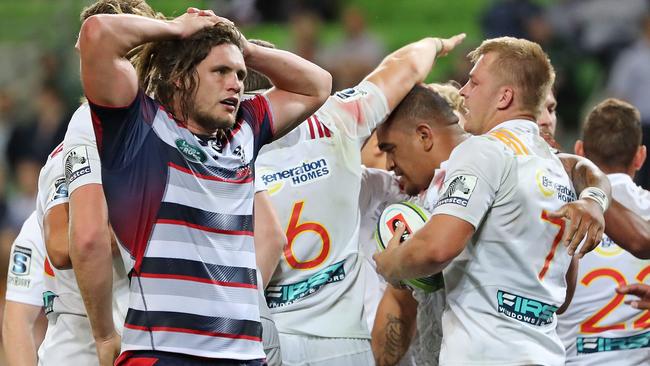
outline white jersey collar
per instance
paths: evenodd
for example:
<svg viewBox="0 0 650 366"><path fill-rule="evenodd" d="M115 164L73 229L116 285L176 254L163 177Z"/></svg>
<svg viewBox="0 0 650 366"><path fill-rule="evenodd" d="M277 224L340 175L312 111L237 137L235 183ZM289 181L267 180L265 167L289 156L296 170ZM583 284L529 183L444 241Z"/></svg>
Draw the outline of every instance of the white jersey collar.
<svg viewBox="0 0 650 366"><path fill-rule="evenodd" d="M628 174L622 173L611 173L613 174L608 174L607 176L612 186L617 185L623 185L623 184L636 186L636 185L633 181L633 180Z"/></svg>
<svg viewBox="0 0 650 366"><path fill-rule="evenodd" d="M501 123L492 128L488 133L498 129L505 128L518 128L527 130L526 132L533 133L531 134L539 135L539 129L537 125L534 121L522 119L515 119L513 120L509 120Z"/></svg>

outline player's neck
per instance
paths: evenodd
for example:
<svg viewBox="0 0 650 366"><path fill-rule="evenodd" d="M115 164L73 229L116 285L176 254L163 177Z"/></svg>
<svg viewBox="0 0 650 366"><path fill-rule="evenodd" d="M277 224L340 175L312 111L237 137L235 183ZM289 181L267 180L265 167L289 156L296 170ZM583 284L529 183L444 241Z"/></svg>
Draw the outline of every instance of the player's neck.
<svg viewBox="0 0 650 366"><path fill-rule="evenodd" d="M535 123L535 118L533 113L521 109L517 109L512 111L499 111L492 116L492 118L489 118L483 126L483 134L488 132L497 126L505 122L515 120L528 120Z"/></svg>

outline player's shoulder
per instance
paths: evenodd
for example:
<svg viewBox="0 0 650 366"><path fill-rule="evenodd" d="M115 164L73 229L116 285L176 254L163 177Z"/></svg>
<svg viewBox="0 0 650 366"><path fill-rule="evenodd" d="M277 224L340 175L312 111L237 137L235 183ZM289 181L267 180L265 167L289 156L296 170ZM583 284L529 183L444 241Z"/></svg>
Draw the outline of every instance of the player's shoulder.
<svg viewBox="0 0 650 366"><path fill-rule="evenodd" d="M491 158L509 155L507 147L502 142L490 135L473 135L462 142L452 151L450 159L466 158L479 159L482 157Z"/></svg>
<svg viewBox="0 0 650 366"><path fill-rule="evenodd" d="M65 145L73 145L75 140L83 137L88 138L92 138L94 141L94 134L90 107L88 103L84 103L76 110L70 120L65 136L64 141Z"/></svg>

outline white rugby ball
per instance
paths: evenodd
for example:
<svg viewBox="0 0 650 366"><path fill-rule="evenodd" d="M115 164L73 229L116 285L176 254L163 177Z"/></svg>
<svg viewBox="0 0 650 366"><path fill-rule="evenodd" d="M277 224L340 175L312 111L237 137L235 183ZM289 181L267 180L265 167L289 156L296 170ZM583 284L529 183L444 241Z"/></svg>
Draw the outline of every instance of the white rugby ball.
<svg viewBox="0 0 650 366"><path fill-rule="evenodd" d="M401 243L408 239L410 235L423 227L430 217L430 213L417 205L410 202L404 202L391 204L384 209L377 223L377 228L375 232L375 237L380 251L384 251L393 235L398 222L402 222L405 226L405 230L400 240ZM414 287L427 292L432 292L444 287L442 272L431 276L417 279L404 280L403 282L413 288Z"/></svg>

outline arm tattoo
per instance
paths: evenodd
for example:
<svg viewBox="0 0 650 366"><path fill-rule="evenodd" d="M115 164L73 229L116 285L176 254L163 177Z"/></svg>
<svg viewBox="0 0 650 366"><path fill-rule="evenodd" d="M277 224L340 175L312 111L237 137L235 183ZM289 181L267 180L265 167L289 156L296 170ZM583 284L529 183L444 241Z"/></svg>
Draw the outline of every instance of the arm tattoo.
<svg viewBox="0 0 650 366"><path fill-rule="evenodd" d="M387 314L388 321L385 327L385 343L379 361L379 366L385 366L397 364L404 354L406 350L404 339L407 335L404 334L405 330L405 322L401 319L391 314Z"/></svg>

